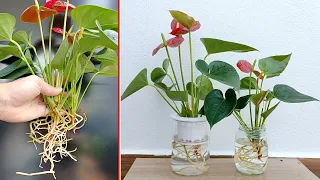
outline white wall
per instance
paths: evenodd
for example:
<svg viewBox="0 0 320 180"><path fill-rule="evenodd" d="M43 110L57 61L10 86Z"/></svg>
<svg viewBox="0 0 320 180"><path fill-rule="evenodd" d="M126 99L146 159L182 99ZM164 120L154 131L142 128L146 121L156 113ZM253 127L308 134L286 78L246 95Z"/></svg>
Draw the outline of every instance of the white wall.
<svg viewBox="0 0 320 180"><path fill-rule="evenodd" d="M134 2L127 0L121 0L121 90L122 94L134 76L143 68L147 67L150 73L153 68L161 65L162 61L166 56L163 49L154 57L151 56L152 50L161 42L160 33L164 32L169 39L171 17L167 10L172 9L177 9L185 12L192 16L202 24L201 29L193 34L194 40L194 59L203 58L205 50L198 38L205 37L210 37L239 42L252 46L260 50L260 52L241 54L223 54L210 56L208 60L223 60L235 65L239 59L253 60L272 55L293 53L291 60L286 70L280 77L266 80L266 85L269 89L278 83L288 84L300 91L315 97L320 98L319 90L320 86L320 5L318 0L305 0L301 1L283 0L256 1L248 0L239 1L211 0L194 1L190 0L179 1L163 0L153 0ZM121 124L122 142L122 154L156 154L161 155L170 154L172 131L172 120L168 117L172 112L154 89L148 87L135 94L122 102ZM276 110L269 118L267 125L269 136L270 156L299 157L320 157L320 103L291 104L281 103ZM234 117L229 117L212 128L210 144L211 154L216 155L233 155L233 149L234 135L238 125ZM182 45L185 69L189 67L188 62L187 42ZM171 51L175 62L178 62L176 49ZM214 82L216 89L223 86Z"/></svg>

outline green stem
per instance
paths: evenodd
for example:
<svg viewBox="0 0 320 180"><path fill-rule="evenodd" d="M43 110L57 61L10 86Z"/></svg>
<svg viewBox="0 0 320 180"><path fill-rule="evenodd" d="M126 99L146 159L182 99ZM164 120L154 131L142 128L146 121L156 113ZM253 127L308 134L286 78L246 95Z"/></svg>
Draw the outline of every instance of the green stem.
<svg viewBox="0 0 320 180"><path fill-rule="evenodd" d="M252 73L255 67L256 61L256 59L253 64L252 68L250 72L250 76L249 91L249 95L251 95L251 83ZM251 125L252 130L253 128L253 124L252 111L251 102L249 102L250 117Z"/></svg>
<svg viewBox="0 0 320 180"><path fill-rule="evenodd" d="M83 98L89 87L93 80L99 73L100 72L98 72L94 74L90 80L83 93L79 101L78 106L79 107Z"/></svg>
<svg viewBox="0 0 320 180"><path fill-rule="evenodd" d="M192 51L192 44L191 31L189 31L189 48L190 58L191 74L191 82L193 86L194 83L194 73L193 66ZM194 117L195 113L195 108L194 110L195 106L194 108L195 104L194 103L195 99L194 88L195 87L191 86L191 94L192 98L191 96L192 113L192 117Z"/></svg>
<svg viewBox="0 0 320 180"><path fill-rule="evenodd" d="M172 72L177 85L178 90L180 91L179 83L178 82L174 69L171 58L168 48L166 42L166 40L163 34L161 34L164 46L165 46L166 51L169 61Z"/></svg>
<svg viewBox="0 0 320 180"><path fill-rule="evenodd" d="M186 87L185 84L183 71L182 62L181 52L181 48L182 47L178 46L178 54L179 58L180 70L182 81L184 91L186 91Z"/></svg>
<svg viewBox="0 0 320 180"><path fill-rule="evenodd" d="M68 12L69 0L67 0L67 4L65 12L64 20L64 24L63 29L64 30L63 33L63 41L65 38L66 27Z"/></svg>
<svg viewBox="0 0 320 180"><path fill-rule="evenodd" d="M30 71L34 76L35 74L29 63L22 50L19 44L15 41L11 39L10 42L11 42L16 45L22 57L22 59L27 65Z"/></svg>
<svg viewBox="0 0 320 180"><path fill-rule="evenodd" d="M202 84L203 76L202 74L200 81L200 86L198 88L197 96L198 98L196 100L196 110L198 111L200 100L200 93L202 88ZM209 55L208 53L204 58L204 62L206 60ZM210 81L208 77L206 77L208 81L209 80Z"/></svg>
<svg viewBox="0 0 320 180"><path fill-rule="evenodd" d="M154 87L156 90L161 96L170 107L179 115L180 115L180 114L179 110L174 108L173 106L165 97L160 91L157 87L151 84L149 84L149 86Z"/></svg>

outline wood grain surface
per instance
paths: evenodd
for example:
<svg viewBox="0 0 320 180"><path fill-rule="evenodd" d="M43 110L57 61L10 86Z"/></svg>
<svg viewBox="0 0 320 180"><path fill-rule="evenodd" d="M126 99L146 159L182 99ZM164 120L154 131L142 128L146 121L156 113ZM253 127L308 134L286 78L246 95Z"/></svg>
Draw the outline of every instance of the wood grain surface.
<svg viewBox="0 0 320 180"><path fill-rule="evenodd" d="M169 158L169 156L161 156L143 155L122 155L121 158L121 179L123 180L124 178L127 174L133 163L137 158ZM306 158L308 159L299 159L312 173L319 177L320 177L320 159L310 158ZM212 158L230 158L230 156L215 156ZM235 166L232 163L233 167ZM169 161L171 160L169 159L168 159ZM311 178L314 179L314 177ZM169 163L170 165L170 162Z"/></svg>

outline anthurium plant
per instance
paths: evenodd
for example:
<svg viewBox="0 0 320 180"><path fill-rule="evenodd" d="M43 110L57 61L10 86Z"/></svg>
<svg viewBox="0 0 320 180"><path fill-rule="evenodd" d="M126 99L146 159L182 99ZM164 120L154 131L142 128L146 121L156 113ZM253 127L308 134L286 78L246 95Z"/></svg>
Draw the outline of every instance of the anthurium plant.
<svg viewBox="0 0 320 180"><path fill-rule="evenodd" d="M219 60L213 61L208 64L206 61L209 55L225 52L245 52L256 51L256 49L249 46L233 42L226 41L213 38L200 38L207 52L203 59L200 59L194 62L193 51L193 45L192 34L196 31L200 29L200 22L195 20L194 18L180 11L174 10L169 11L173 18L171 25L171 32L169 33L172 37L167 40L164 34L161 34L162 42L153 50L152 54L153 56L157 54L159 50L164 49L168 57L162 61L162 66L153 69L150 76L151 78L151 83L148 79L147 69L143 69L131 82L122 95L121 100L123 100L134 93L147 86L153 87L170 107L181 117L198 117L201 108L201 103L205 98L209 92L213 90L212 80L214 80L237 89L240 89L240 78L235 68L231 65L225 62ZM182 56L181 49L181 45L185 40L186 35L189 46L188 52L189 50L188 58ZM190 82L186 82L185 70L183 64L188 63L190 68ZM171 48L177 48L177 56L173 56L169 50ZM175 57L179 63L179 67L173 67L173 57ZM201 72L201 76L195 76L194 66ZM164 82L165 78L168 78L168 83ZM189 59L188 61L184 60Z"/></svg>
<svg viewBox="0 0 320 180"><path fill-rule="evenodd" d="M118 48L118 14L116 11L92 5L83 5L76 7L67 1L53 0L47 0L44 5L39 5L38 0L34 0L34 4L26 9L22 14L20 20L25 23L35 24L39 26L43 52L44 65L40 63L40 58L36 48L32 43L32 32L28 33L23 30L15 31L16 20L14 16L6 13L0 13L0 41L8 43L0 46L0 63L6 61L14 56L16 60L0 71L0 78L5 79L14 79L31 74L40 76L49 84L55 87L62 88L62 93L55 97L50 97L44 96L43 98L51 112L46 117L30 122L30 130L29 135L31 139L29 142L43 144L43 152L40 153L41 159L40 168L42 162L51 164L50 170L42 172L29 174L20 172L18 174L30 176L44 174L52 174L55 178L54 164L61 161L65 157L69 157L76 161L76 158L71 154L76 150L67 150L67 143L73 139L67 138L67 132L71 131L75 132L83 126L87 120L86 114L78 114L78 110L81 102L88 88L92 81L97 75L106 76L118 76L118 61L116 52ZM52 31L60 33L63 39L57 51L53 53L52 46ZM63 28L53 27L55 15L59 13L64 13L64 24ZM50 25L49 42L45 41L42 24L46 20L50 20ZM85 73L92 73L93 75L88 84L81 94L82 82ZM69 12L75 25L68 29L66 25Z"/></svg>
<svg viewBox="0 0 320 180"><path fill-rule="evenodd" d="M204 103L204 111L210 124L213 125L228 116L232 113L245 131L251 131L263 128L269 115L277 108L280 102L291 103L300 103L312 101L320 101L312 97L301 93L289 86L284 84L277 84L271 89L264 89L263 85L265 81L278 76L285 70L291 58L291 54L279 55L268 57L258 60L254 60L252 66L250 62L243 60L238 61L237 66L242 72L248 75L240 80L240 88L242 93L244 91L248 93L238 98L235 89L228 89L224 96L221 90L217 89L210 92L207 96ZM250 118L249 122L244 119L242 113L243 109L249 105L249 112ZM258 68L256 67L256 63L258 63ZM278 101L275 104L274 101Z"/></svg>

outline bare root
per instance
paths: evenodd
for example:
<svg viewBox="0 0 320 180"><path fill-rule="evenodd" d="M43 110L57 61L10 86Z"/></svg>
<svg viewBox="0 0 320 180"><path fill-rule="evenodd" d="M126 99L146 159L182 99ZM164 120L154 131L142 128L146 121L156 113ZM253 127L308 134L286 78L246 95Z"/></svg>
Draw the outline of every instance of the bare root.
<svg viewBox="0 0 320 180"><path fill-rule="evenodd" d="M72 138L68 139L67 136L67 132L72 131L75 133L78 129L82 128L87 120L86 115L82 116L76 113L70 113L65 110L60 110L63 112L57 113L55 112L45 118L40 119L30 122L30 133L28 133L31 139L29 142L41 144L43 145L43 152L39 153L40 157L41 155L39 168L42 168L42 163L50 162L51 167L49 171L40 172L36 173L28 173L16 172L16 174L28 176L32 176L46 174L52 174L56 179L54 168L56 163L60 162L64 157L69 157L75 161L77 161L76 157L71 154L78 149L71 150L67 150L68 142L72 140ZM63 113L65 115L59 115ZM59 158L55 157L59 155Z"/></svg>

